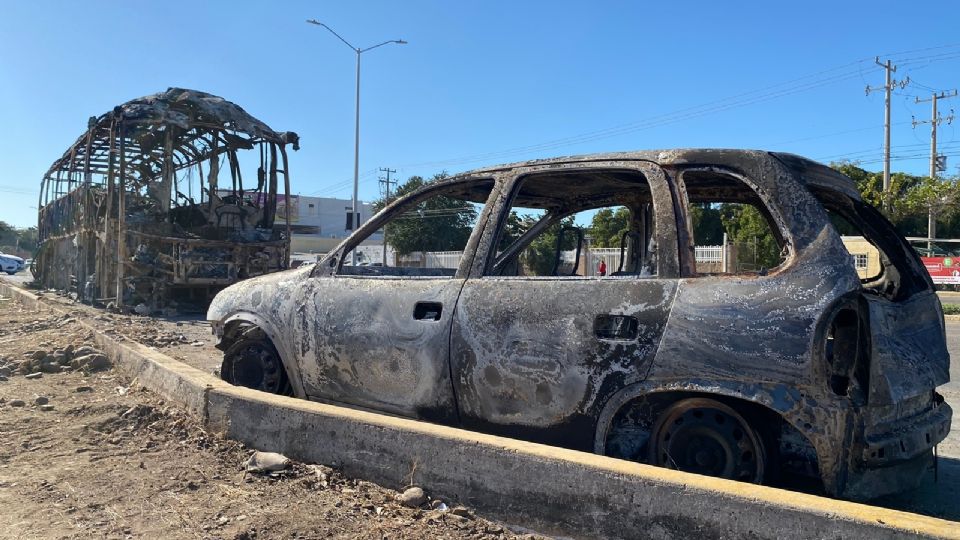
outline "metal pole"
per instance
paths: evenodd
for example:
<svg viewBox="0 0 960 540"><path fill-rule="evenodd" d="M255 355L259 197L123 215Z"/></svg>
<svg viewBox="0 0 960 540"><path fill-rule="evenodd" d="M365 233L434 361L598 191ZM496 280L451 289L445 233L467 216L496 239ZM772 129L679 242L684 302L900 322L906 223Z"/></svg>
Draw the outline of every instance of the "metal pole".
<svg viewBox="0 0 960 540"><path fill-rule="evenodd" d="M118 201L117 244L116 293L116 300L115 304L117 309L123 309L123 286L126 257L126 225L125 221L126 203L125 185L126 163L125 149L126 125L122 116L119 121L119 150Z"/></svg>
<svg viewBox="0 0 960 540"><path fill-rule="evenodd" d="M885 86L885 117L884 154L883 184L884 194L884 205L889 211L890 170L890 134L891 128L890 124L891 114L892 73L894 69L890 60L887 60L885 66L886 77Z"/></svg>
<svg viewBox="0 0 960 540"><path fill-rule="evenodd" d="M937 113L937 101L938 97L935 92L932 96L931 137L930 174L931 180L935 182L937 177L937 140L936 142L938 120ZM936 237L936 223L934 205L934 201L930 201L928 209L928 249L933 250L933 241Z"/></svg>
<svg viewBox="0 0 960 540"><path fill-rule="evenodd" d="M932 97L931 136L931 146L930 171L930 177L935 180L937 176L936 158L937 154L937 135L938 113L937 109L938 95L933 93Z"/></svg>
<svg viewBox="0 0 960 540"><path fill-rule="evenodd" d="M722 245L723 243L721 254L722 259L721 264L721 269L722 273L729 273L729 254L728 237L726 231L723 234Z"/></svg>
<svg viewBox="0 0 960 540"><path fill-rule="evenodd" d="M897 68L893 65L891 59L882 64L877 56L874 62L881 67L885 68L885 83L884 87L885 95L884 145L883 196L883 209L889 213L890 207L890 195L889 191L891 186L890 173L890 150L891 128L891 96L893 88L898 83L892 79L892 74ZM871 92L879 89L867 86L866 93L868 96ZM904 88L909 81L909 77L899 83Z"/></svg>
<svg viewBox="0 0 960 540"><path fill-rule="evenodd" d="M358 227L358 194L359 172L359 151L360 129L360 64L361 52L358 48L356 51L356 78L355 141L354 178L353 187L352 210L351 223L354 232ZM357 266L357 251L353 248L351 265Z"/></svg>
<svg viewBox="0 0 960 540"><path fill-rule="evenodd" d="M955 89L951 95L945 92L934 92L929 100L932 104L932 115L929 121L931 125L931 149L929 174L931 181L935 184L937 180L938 173L937 152L937 129L942 120L939 116L938 109L938 100L956 97L958 94ZM928 221L927 248L933 250L933 241L936 237L936 218L937 210L935 206L939 201L930 200L928 210ZM912 123L915 127L928 121L918 121L914 119ZM915 103L920 103L928 101L927 99L920 99L919 97L915 99ZM952 115L948 118L948 122L952 120Z"/></svg>
<svg viewBox="0 0 960 540"><path fill-rule="evenodd" d="M383 228L382 266L387 268L387 237L386 232L387 230L386 223ZM385 201L389 201L390 193L389 174L386 186L386 190Z"/></svg>

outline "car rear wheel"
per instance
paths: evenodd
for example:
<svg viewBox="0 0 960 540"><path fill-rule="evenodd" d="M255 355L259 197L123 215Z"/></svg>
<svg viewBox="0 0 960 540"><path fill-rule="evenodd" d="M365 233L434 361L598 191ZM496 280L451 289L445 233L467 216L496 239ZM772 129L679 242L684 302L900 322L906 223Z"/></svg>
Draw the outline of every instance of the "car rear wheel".
<svg viewBox="0 0 960 540"><path fill-rule="evenodd" d="M225 351L221 371L221 378L229 383L275 394L292 395L292 389L278 352L268 338L258 328L252 328L244 332L242 336Z"/></svg>
<svg viewBox="0 0 960 540"><path fill-rule="evenodd" d="M661 414L653 428L650 443L650 462L656 465L693 473L761 484L764 479L765 455L762 439L743 417L732 408L715 400L703 398L693 398L676 402Z"/></svg>

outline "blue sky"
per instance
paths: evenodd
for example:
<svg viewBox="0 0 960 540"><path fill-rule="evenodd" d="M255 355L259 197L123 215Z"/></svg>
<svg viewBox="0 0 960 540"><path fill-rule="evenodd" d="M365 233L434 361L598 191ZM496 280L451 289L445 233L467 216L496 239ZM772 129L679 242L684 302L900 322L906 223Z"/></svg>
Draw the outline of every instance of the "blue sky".
<svg viewBox="0 0 960 540"><path fill-rule="evenodd" d="M52 2L5 2L0 30L0 220L21 226L35 224L38 186L45 170L84 131L88 117L102 114L121 102L176 86L205 90L235 102L276 129L299 132L303 148L290 158L295 193L349 198L353 171L354 54L323 28L306 24L307 18L318 18L360 48L400 37L410 44L385 46L363 55L361 128L360 199L377 198L377 167L395 168L401 179L538 157L633 149L680 147L747 147L789 151L827 162L840 159L861 160L865 169L881 169L883 93L863 94L867 85L882 86L884 71L874 64L874 56L891 57L900 67L895 77L914 81L893 99L893 171L926 172L930 126L911 127L910 119L929 119L930 104L914 104L915 97L960 86L960 2L912 6L902 2L638 2L499 1L477 2L406 1L306 2ZM957 174L960 154L955 124L940 128L941 149L949 155L949 174ZM960 105L958 98L940 102L944 117Z"/></svg>

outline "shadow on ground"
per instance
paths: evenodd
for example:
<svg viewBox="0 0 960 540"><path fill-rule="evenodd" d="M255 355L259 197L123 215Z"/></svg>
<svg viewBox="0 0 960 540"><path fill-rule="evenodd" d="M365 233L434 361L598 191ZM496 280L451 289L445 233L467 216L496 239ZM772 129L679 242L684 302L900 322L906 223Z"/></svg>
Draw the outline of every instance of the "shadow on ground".
<svg viewBox="0 0 960 540"><path fill-rule="evenodd" d="M914 490L869 501L868 504L927 515L953 521L960 521L960 469L960 459L940 457L936 481L932 471L926 474L921 486Z"/></svg>

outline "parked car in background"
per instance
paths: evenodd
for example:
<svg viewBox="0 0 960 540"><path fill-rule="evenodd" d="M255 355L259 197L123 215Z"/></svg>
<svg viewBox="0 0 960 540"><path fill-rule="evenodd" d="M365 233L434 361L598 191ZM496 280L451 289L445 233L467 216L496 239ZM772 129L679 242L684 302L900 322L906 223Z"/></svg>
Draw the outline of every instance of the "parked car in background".
<svg viewBox="0 0 960 540"><path fill-rule="evenodd" d="M952 411L935 389L950 379L941 304L916 253L877 210L862 201L852 181L829 168L794 155L758 151L672 150L569 157L490 167L431 183L389 205L317 264L243 281L217 294L207 313L224 355L222 377L229 382L266 391L411 417L729 479L782 485L796 479L813 479L831 496L865 499L912 487L933 464L933 447L949 433ZM719 207L750 213L775 241L772 265L724 268L698 264L694 256L700 218L707 209ZM352 250L381 228L390 236L419 230L416 266L352 266ZM620 255L604 276L590 276L589 241L580 225L604 210L626 215L627 228L618 235ZM834 222L865 237L882 255L878 273L860 279Z"/></svg>
<svg viewBox="0 0 960 540"><path fill-rule="evenodd" d="M0 253L0 271L5 272L10 275L12 275L24 269L25 265L24 259L16 256L2 253Z"/></svg>

